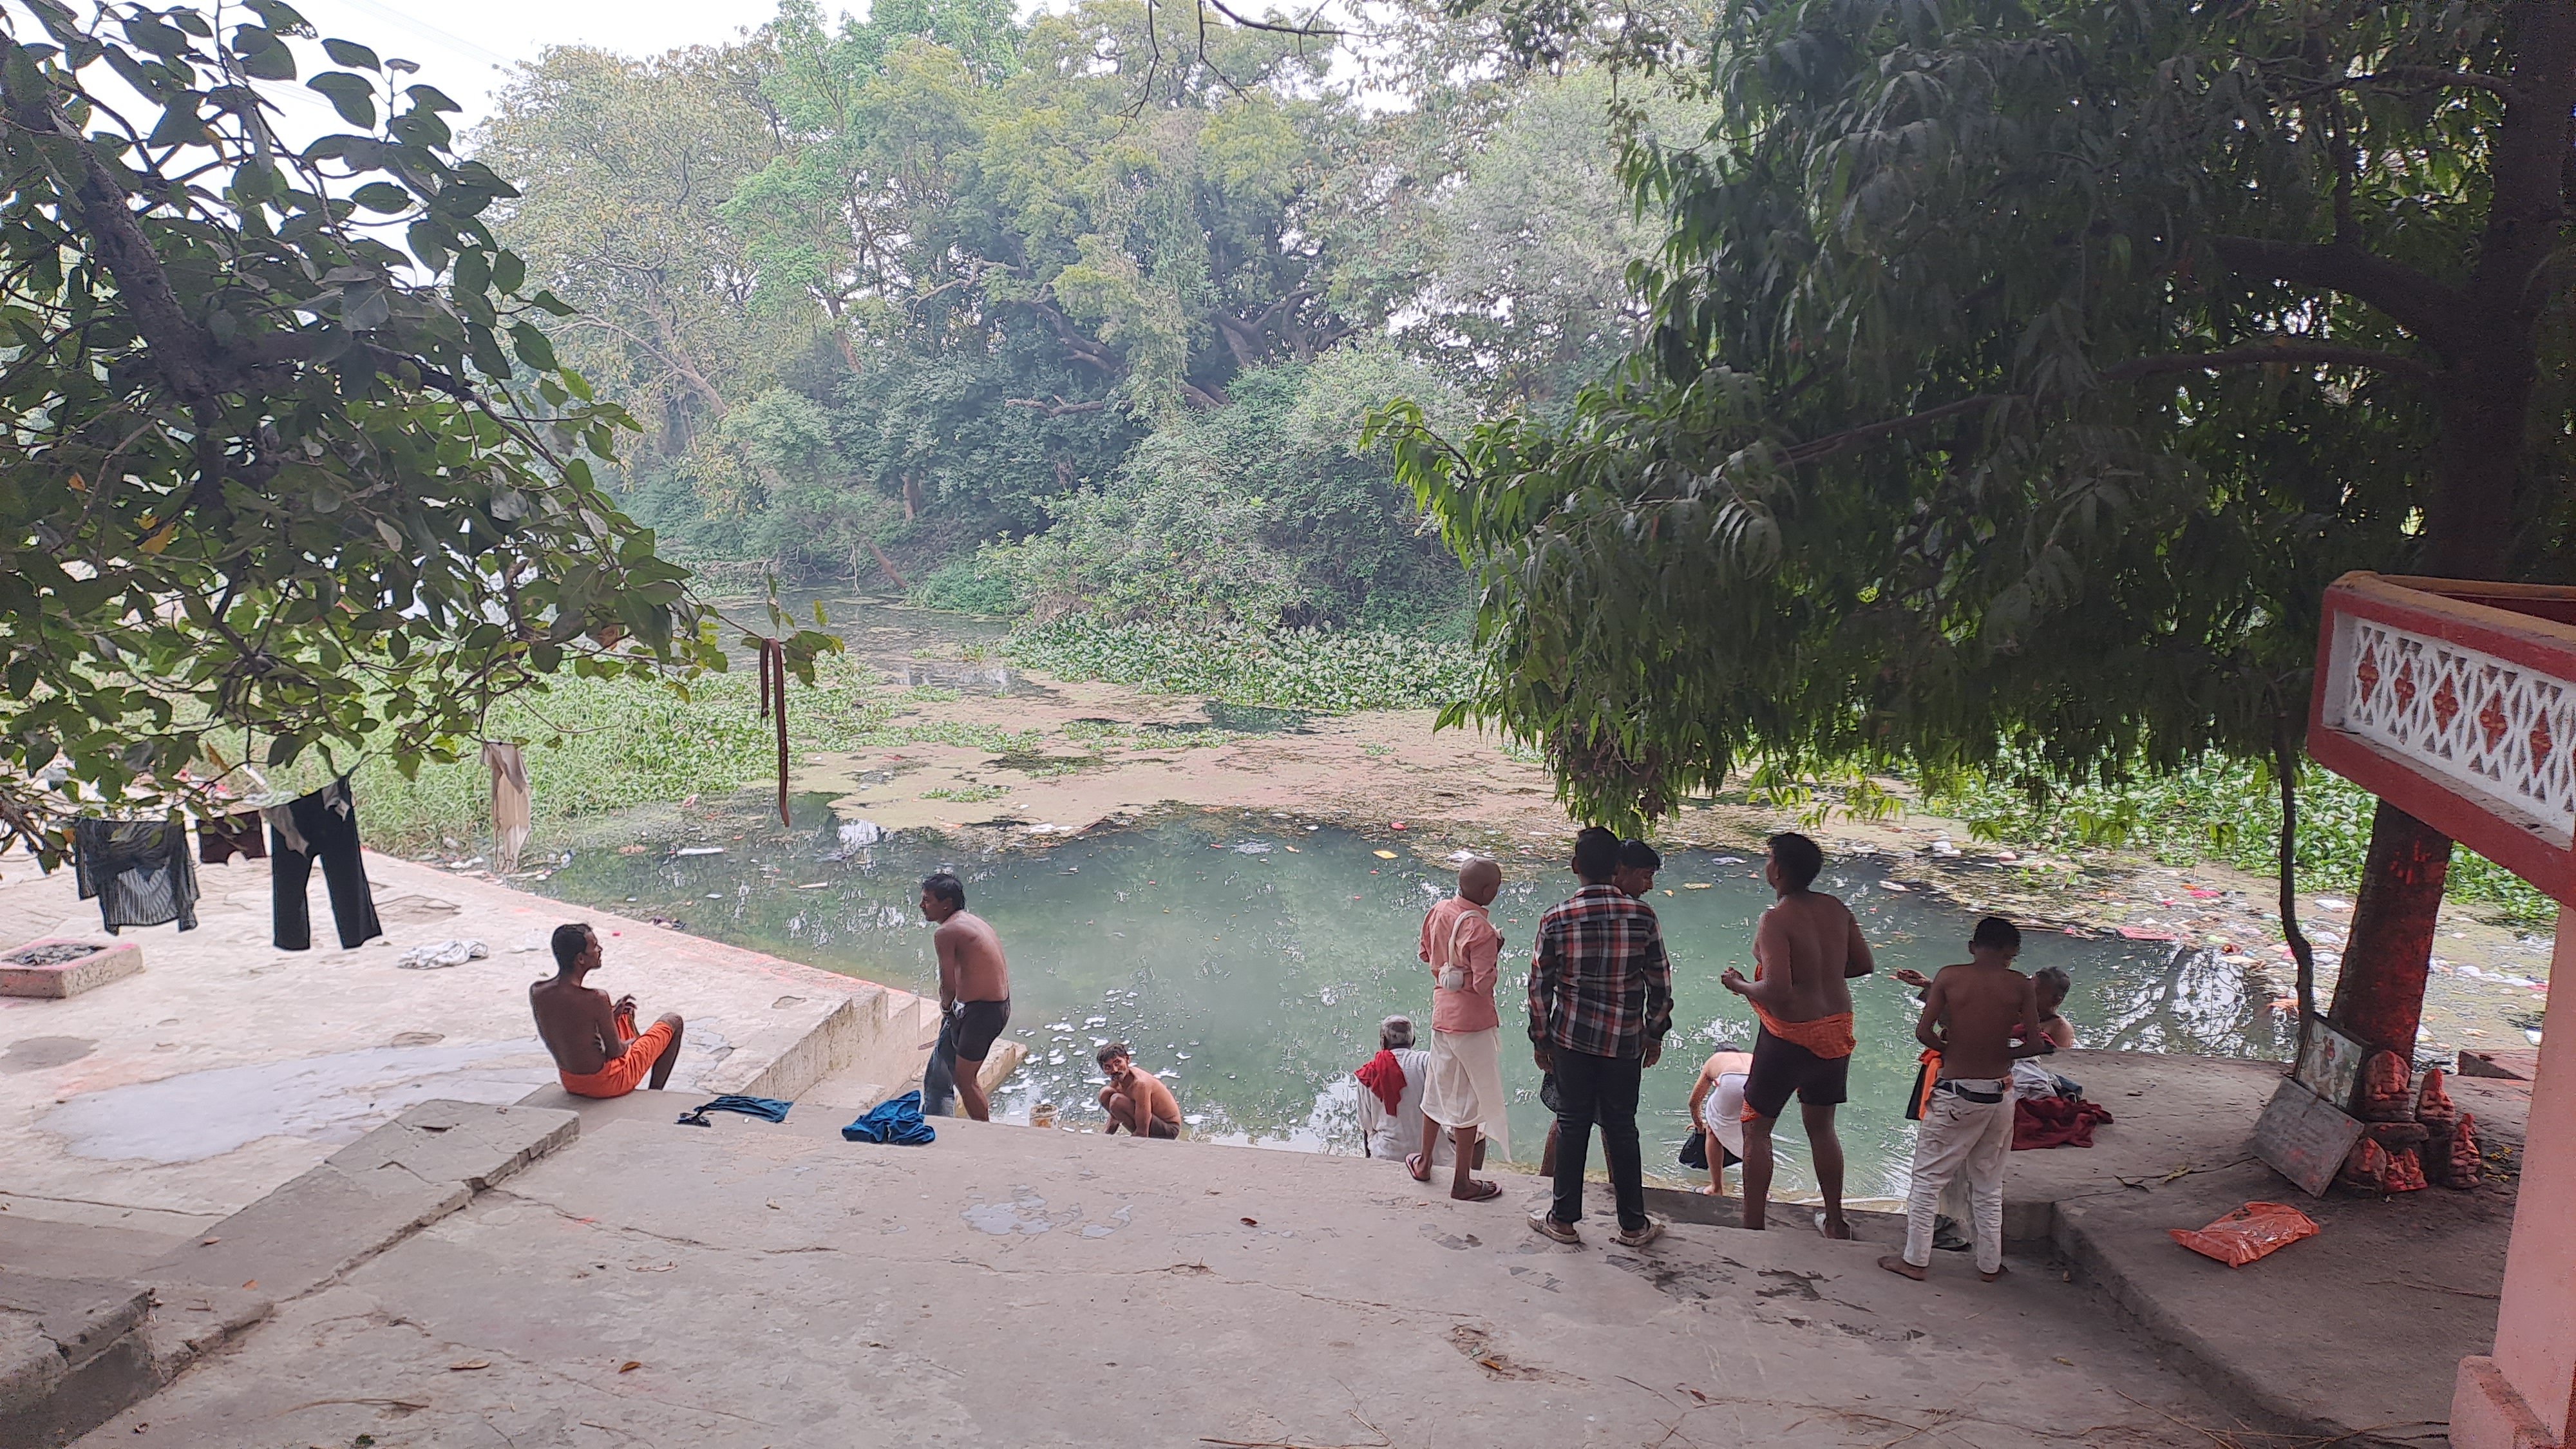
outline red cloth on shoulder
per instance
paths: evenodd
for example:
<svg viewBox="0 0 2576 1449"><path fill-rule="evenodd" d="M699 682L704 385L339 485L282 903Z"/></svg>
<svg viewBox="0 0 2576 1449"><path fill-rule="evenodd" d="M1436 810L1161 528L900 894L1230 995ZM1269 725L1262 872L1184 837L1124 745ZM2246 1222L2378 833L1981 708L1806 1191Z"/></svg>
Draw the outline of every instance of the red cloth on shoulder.
<svg viewBox="0 0 2576 1449"><path fill-rule="evenodd" d="M1354 1072L1354 1077L1375 1094L1390 1115L1398 1110L1407 1080L1400 1064L1390 1050L1381 1050L1368 1062Z"/></svg>
<svg viewBox="0 0 2576 1449"><path fill-rule="evenodd" d="M2094 1126L2113 1122L2112 1113L2097 1103L2054 1096L2016 1100L2013 1150L2028 1150L2069 1146L2091 1149Z"/></svg>

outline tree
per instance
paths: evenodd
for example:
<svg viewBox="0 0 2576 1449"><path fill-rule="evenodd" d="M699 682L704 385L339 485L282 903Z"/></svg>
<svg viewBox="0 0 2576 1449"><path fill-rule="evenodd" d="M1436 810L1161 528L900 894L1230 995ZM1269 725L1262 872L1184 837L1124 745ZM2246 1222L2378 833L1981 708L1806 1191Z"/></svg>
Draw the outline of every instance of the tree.
<svg viewBox="0 0 2576 1449"><path fill-rule="evenodd" d="M1487 563L1484 627L1502 667L1475 710L1551 744L1575 803L1605 816L1653 815L1755 754L1779 763L1985 765L2010 746L2056 777L2170 765L2204 748L2294 763L2322 586L2347 566L2483 577L2565 577L2570 116L2576 109L2576 9L2548 0L2409 6L2339 0L2299 7L1738 0L1721 8L1706 75L1722 117L1697 149L1638 148L1628 174L1672 229L1649 285L1655 323L1647 356L1555 430L1504 419L1452 447L1415 433L1405 466L1457 546ZM2335 1019L2370 1042L2410 1050L2448 842L2382 808Z"/></svg>
<svg viewBox="0 0 2576 1449"><path fill-rule="evenodd" d="M538 316L567 312L490 233L484 214L517 193L489 168L451 155L447 98L356 42L320 42L332 66L306 80L352 129L292 150L272 130L262 87L294 81L311 27L278 0L247 0L248 19L220 37L197 10L101 9L84 18L55 0L28 0L37 35L0 16L0 156L8 185L0 223L0 390L13 426L0 441L0 725L13 768L0 773L0 821L54 859L84 799L126 809L184 796L186 770L236 734L265 738L267 763L391 750L402 764L453 759L494 702L567 667L592 675L720 665L704 611L592 479L627 417L556 360ZM830 641L800 634L792 648L801 663ZM136 97L159 114L129 118Z"/></svg>

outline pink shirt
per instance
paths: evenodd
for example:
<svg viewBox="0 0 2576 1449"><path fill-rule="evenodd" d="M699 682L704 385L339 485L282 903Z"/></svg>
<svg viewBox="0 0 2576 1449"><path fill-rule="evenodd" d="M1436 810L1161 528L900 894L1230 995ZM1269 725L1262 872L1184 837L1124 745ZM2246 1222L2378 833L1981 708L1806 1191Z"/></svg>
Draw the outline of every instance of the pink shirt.
<svg viewBox="0 0 2576 1449"><path fill-rule="evenodd" d="M1432 967L1435 981L1432 1027L1436 1032L1469 1033L1499 1028L1499 1018L1494 1001L1502 939L1491 923L1486 908L1456 895L1438 902L1426 913L1421 936L1421 959ZM1445 990L1435 985L1441 966L1455 963L1467 969L1467 984L1464 990Z"/></svg>

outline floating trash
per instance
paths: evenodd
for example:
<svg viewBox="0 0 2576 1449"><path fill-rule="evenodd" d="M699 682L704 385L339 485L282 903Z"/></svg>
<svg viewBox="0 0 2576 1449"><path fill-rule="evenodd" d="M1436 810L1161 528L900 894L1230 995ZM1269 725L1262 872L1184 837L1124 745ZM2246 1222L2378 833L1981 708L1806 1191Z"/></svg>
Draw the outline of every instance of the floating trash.
<svg viewBox="0 0 2576 1449"><path fill-rule="evenodd" d="M1259 841L1247 841L1236 844L1232 848L1235 853L1250 855L1260 855L1269 853L1273 848L1270 843Z"/></svg>
<svg viewBox="0 0 2576 1449"><path fill-rule="evenodd" d="M726 854L726 847L718 846L690 846L677 849L674 854L681 857L694 857Z"/></svg>
<svg viewBox="0 0 2576 1449"><path fill-rule="evenodd" d="M1397 852L1380 849L1373 851L1373 855L1377 858L1388 860L1398 859Z"/></svg>
<svg viewBox="0 0 2576 1449"><path fill-rule="evenodd" d="M844 848L857 848L876 844L884 838L884 829L873 822L865 820L840 821L837 830L838 841Z"/></svg>

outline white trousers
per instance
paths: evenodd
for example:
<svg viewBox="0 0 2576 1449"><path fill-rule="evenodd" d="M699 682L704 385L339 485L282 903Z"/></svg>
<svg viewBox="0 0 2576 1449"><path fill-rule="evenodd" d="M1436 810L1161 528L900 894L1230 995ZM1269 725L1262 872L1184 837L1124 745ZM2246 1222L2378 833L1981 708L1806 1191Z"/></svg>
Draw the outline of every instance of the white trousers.
<svg viewBox="0 0 2576 1449"><path fill-rule="evenodd" d="M1963 1176L1968 1186L1975 1260L1980 1273L1992 1273L2001 1267L2003 1180L2013 1135L2014 1103L2007 1083L2002 1086L2003 1100L1992 1104L1973 1103L1949 1091L1936 1091L1918 1128L1908 1200L1905 1261L1916 1267L1929 1266L1936 1217L1945 1186ZM1995 1083L1974 1083L1975 1090L1998 1091Z"/></svg>

